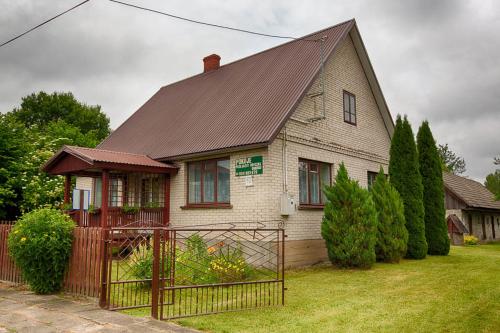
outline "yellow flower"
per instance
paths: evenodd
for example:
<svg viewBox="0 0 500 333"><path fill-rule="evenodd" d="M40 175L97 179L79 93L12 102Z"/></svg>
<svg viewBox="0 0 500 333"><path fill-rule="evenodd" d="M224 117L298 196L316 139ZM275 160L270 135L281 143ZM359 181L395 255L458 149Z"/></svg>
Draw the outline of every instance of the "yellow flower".
<svg viewBox="0 0 500 333"><path fill-rule="evenodd" d="M15 229L14 234L16 234L20 231L16 230Z"/></svg>
<svg viewBox="0 0 500 333"><path fill-rule="evenodd" d="M213 254L211 253L215 252L215 248L213 247L209 247L207 250L209 254Z"/></svg>
<svg viewBox="0 0 500 333"><path fill-rule="evenodd" d="M21 242L25 242L26 241L26 237L22 237L20 240Z"/></svg>

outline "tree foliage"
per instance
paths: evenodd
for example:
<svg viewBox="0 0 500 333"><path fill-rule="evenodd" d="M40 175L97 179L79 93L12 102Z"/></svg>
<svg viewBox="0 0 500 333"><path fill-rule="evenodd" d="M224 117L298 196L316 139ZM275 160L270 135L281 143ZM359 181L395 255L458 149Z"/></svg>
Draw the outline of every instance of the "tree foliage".
<svg viewBox="0 0 500 333"><path fill-rule="evenodd" d="M17 266L21 269L22 275L33 291L43 294L54 292L60 290L65 270L70 256L73 237L74 222L69 217L58 210L50 209L41 209L25 214L14 226L9 234L8 241L9 254L14 260Z"/></svg>
<svg viewBox="0 0 500 333"><path fill-rule="evenodd" d="M428 254L437 255L448 255L450 248L450 241L448 235L447 224L445 218L444 193L444 188L441 163L436 144L429 126L428 122L424 121L419 129L417 136L417 142L420 173L422 177L424 206L425 233L428 246Z"/></svg>
<svg viewBox="0 0 500 333"><path fill-rule="evenodd" d="M395 129L391 143L389 169L390 181L399 193L403 201L405 214L406 226L409 236L406 256L410 258L419 259L425 258L427 251L427 243L425 237L424 210L423 201L423 188L421 176L419 170L418 156L415 142L411 126L406 117L403 119L398 115Z"/></svg>
<svg viewBox="0 0 500 333"><path fill-rule="evenodd" d="M325 205L323 221L321 227L321 232L322 236L325 240L329 258L333 264L342 267L353 267L368 268L372 266L375 261L375 253L374 249L376 237L377 216L373 202L368 191L360 187L357 181L350 179L343 162L338 171L335 184L325 188L325 193L327 200Z"/></svg>
<svg viewBox="0 0 500 333"><path fill-rule="evenodd" d="M94 137L100 141L106 137L109 133L109 118L100 110L100 106L90 106L80 102L75 99L72 93L60 93L56 92L49 94L42 92L23 97L20 108L15 108L12 112L15 117L27 127L36 127L44 129L50 126L53 122L57 122L61 120L79 130L86 135Z"/></svg>
<svg viewBox="0 0 500 333"><path fill-rule="evenodd" d="M466 170L466 163L464 158L456 155L453 151L452 152L447 144L443 145L438 145L438 152L440 157L441 163L442 171L446 171L458 175L463 174Z"/></svg>
<svg viewBox="0 0 500 333"><path fill-rule="evenodd" d="M377 213L378 218L377 235L377 239L375 247L375 251L377 260L387 262L398 262L407 252L408 232L405 225L404 208L403 203L397 190L390 184L381 167L374 183L371 188L371 194Z"/></svg>
<svg viewBox="0 0 500 333"><path fill-rule="evenodd" d="M94 147L110 133L109 120L106 115L101 112L99 106L88 106L77 101L71 93L58 93L48 94L41 92L23 98L20 107L0 116L0 151L2 158L0 162L0 219L14 219L22 213L39 207L60 205L63 195L63 177L50 177L39 170L43 163L65 144L89 147Z"/></svg>
<svg viewBox="0 0 500 333"><path fill-rule="evenodd" d="M498 169L493 173L489 174L486 178L485 185L487 189L495 195L495 200L500 200L500 170Z"/></svg>

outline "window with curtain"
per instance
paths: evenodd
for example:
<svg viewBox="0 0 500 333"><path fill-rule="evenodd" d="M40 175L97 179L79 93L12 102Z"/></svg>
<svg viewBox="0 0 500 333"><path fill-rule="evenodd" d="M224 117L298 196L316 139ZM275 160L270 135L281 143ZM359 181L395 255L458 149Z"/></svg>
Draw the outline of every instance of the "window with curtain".
<svg viewBox="0 0 500 333"><path fill-rule="evenodd" d="M225 158L226 159L216 159L193 162L188 163L188 204L203 204L208 205L225 204L229 204L230 200L230 165L229 159Z"/></svg>
<svg viewBox="0 0 500 333"><path fill-rule="evenodd" d="M355 125L356 125L357 122L356 117L356 106L355 95L352 94L346 91L343 91L344 119L344 121L350 124Z"/></svg>
<svg viewBox="0 0 500 333"><path fill-rule="evenodd" d="M123 178L114 176L116 177L110 177L109 181L108 200L108 207L121 207L123 204ZM102 178L95 178L94 181L94 204L93 202L95 208L101 208L102 204Z"/></svg>
<svg viewBox="0 0 500 333"><path fill-rule="evenodd" d="M379 173L368 171L367 174L367 179L368 189L372 189L371 188L375 182L376 178L378 174Z"/></svg>
<svg viewBox="0 0 500 333"><path fill-rule="evenodd" d="M331 164L306 160L299 160L299 201L301 205L323 205L326 200L323 190L324 186L331 185Z"/></svg>

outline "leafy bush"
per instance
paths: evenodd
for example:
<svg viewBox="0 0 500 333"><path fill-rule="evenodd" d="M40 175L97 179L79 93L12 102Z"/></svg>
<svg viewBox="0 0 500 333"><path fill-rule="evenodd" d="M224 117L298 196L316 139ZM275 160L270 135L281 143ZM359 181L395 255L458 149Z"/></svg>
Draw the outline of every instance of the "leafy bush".
<svg viewBox="0 0 500 333"><path fill-rule="evenodd" d="M372 200L368 191L360 187L357 181L351 180L343 163L342 163L337 174L335 185L324 189L327 200L324 210L324 215L321 227L321 232L322 236L325 240L328 254L330 261L334 264L341 267L353 267L370 268L375 261L375 253L374 249L376 238L377 214Z"/></svg>
<svg viewBox="0 0 500 333"><path fill-rule="evenodd" d="M61 288L64 274L71 252L74 223L69 217L58 210L45 208L28 213L23 215L19 221L15 224L10 233L8 239L8 243L9 253L21 271L23 277L30 286L33 291L40 294L44 294L58 291Z"/></svg>
<svg viewBox="0 0 500 333"><path fill-rule="evenodd" d="M215 281L222 283L241 281L243 281L252 275L253 271L251 267L245 261L241 248L232 249L228 248L220 248L213 259L211 260L209 270L211 276L213 276Z"/></svg>
<svg viewBox="0 0 500 333"><path fill-rule="evenodd" d="M408 232L405 226L404 206L398 192L388 181L384 173L382 168L381 168L371 189L372 198L376 208L378 217L377 240L375 247L375 251L377 260L388 262L398 262L405 255L407 248L408 236Z"/></svg>
<svg viewBox="0 0 500 333"><path fill-rule="evenodd" d="M131 263L131 275L136 278L140 280L148 280L152 279L153 261L153 250L151 245L147 244L142 244L138 247L130 254L129 259ZM151 285L148 282L147 285Z"/></svg>
<svg viewBox="0 0 500 333"><path fill-rule="evenodd" d="M464 244L467 245L478 245L479 243L479 242L478 238L473 235L464 235Z"/></svg>
<svg viewBox="0 0 500 333"><path fill-rule="evenodd" d="M208 247L203 238L198 235L193 235L187 238L185 248L176 247L175 277L177 285L186 285L212 283L220 283L240 281L247 279L253 275L254 271L247 263L240 247L236 248L231 248L223 243L222 241L213 246ZM132 266L131 275L136 278L142 280L147 280L152 278L153 261L153 255L152 246L142 245L131 254L129 259ZM165 266L164 271L168 273L168 266L171 258L165 258Z"/></svg>

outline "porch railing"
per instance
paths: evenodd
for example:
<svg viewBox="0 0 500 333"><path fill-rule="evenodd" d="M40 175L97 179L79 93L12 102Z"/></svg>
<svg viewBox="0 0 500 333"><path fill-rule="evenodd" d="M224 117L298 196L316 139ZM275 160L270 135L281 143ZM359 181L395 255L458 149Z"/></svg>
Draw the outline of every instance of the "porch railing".
<svg viewBox="0 0 500 333"><path fill-rule="evenodd" d="M160 207L158 208L153 208L141 207L137 213L124 213L121 207L110 207L108 210L107 227L118 227L133 224L141 223L145 225L154 225L163 224L163 217L164 209ZM75 210L68 212L71 217L79 227L101 227L101 213L100 209L98 209L90 212L86 210Z"/></svg>

